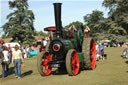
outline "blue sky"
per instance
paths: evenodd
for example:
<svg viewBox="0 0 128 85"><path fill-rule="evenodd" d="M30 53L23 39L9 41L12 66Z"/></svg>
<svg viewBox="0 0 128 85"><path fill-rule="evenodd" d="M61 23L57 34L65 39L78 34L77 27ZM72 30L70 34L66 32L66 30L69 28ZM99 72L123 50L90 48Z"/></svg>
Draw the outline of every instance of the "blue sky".
<svg viewBox="0 0 128 85"><path fill-rule="evenodd" d="M62 25L65 26L73 21L79 21L84 23L83 16L85 16L87 14L92 13L92 11L97 9L98 10L103 11L105 15L105 17L107 16L107 12L108 12L105 7L102 6L102 4L103 0L28 0L29 7L30 11L31 9L35 15L34 26L37 31L43 31L43 28L50 26L54 26L55 25L54 18L54 11L52 3L57 2L59 2L63 3L62 6ZM10 0L0 0L0 27L9 20L6 19L6 17L7 15L13 11L14 10L10 10L8 6L8 1Z"/></svg>

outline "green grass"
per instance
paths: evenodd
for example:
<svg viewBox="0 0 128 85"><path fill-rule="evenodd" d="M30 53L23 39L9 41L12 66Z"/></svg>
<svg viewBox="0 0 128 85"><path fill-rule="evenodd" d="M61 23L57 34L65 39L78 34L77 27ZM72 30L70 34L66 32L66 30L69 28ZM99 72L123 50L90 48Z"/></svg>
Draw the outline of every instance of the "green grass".
<svg viewBox="0 0 128 85"><path fill-rule="evenodd" d="M86 70L82 71L76 76L68 76L68 74L52 75L44 77L41 77L38 72L37 70L36 61L36 56L31 57L33 58L25 59L25 67L22 67L22 74L26 74L25 75L24 77L20 79L16 79L14 76L14 74L12 74L5 78L0 78L0 85L34 85L128 85L128 63L126 63L128 60L128 59L124 59L121 57L120 57L122 53L122 48L106 48L105 50L105 54L106 52L108 56L108 59L103 61L99 61L98 60L96 69L92 70ZM2 69L0 65L0 75L1 73L1 69ZM10 67L13 67L13 65L10 65Z"/></svg>

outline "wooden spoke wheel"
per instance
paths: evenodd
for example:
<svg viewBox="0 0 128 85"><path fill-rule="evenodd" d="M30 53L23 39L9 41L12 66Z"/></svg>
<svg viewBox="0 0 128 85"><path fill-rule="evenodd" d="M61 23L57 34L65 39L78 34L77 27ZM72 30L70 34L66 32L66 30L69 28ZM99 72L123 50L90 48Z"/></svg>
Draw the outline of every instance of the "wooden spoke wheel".
<svg viewBox="0 0 128 85"><path fill-rule="evenodd" d="M78 53L73 49L69 50L66 56L66 68L69 75L74 76L72 75L77 75L79 72L80 66Z"/></svg>
<svg viewBox="0 0 128 85"><path fill-rule="evenodd" d="M52 69L48 63L48 62L52 61L52 58L49 52L44 51L44 52L41 53L39 57L38 55L37 64L38 70L41 76L46 76L50 74Z"/></svg>

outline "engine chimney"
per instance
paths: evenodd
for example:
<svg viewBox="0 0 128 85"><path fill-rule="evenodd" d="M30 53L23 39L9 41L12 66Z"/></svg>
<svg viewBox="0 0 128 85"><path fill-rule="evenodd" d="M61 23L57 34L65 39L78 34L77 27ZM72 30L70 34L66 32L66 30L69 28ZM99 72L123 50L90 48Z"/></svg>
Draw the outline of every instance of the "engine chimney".
<svg viewBox="0 0 128 85"><path fill-rule="evenodd" d="M53 3L54 7L54 12L55 18L56 32L56 37L58 38L62 38L62 29L61 16L61 7L62 3Z"/></svg>

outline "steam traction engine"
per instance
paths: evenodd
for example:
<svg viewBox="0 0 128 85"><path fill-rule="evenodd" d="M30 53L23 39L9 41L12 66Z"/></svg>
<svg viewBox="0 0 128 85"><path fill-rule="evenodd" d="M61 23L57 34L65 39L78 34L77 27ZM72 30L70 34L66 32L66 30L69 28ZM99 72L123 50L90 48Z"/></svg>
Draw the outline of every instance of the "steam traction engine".
<svg viewBox="0 0 128 85"><path fill-rule="evenodd" d="M44 29L48 31L50 31L48 30L54 31L54 39L49 42L46 47L46 50L41 53L39 57L38 55L37 64L38 70L42 77L43 76L50 75L51 71L52 73L52 68L56 68L60 69L65 67L69 75L77 75L79 73L80 69L80 68L93 69L95 68L96 60L95 42L94 41L92 38L85 38L84 35L84 29L82 25L78 28L77 32L72 32L62 28L61 17L61 3L54 3L53 6L54 4L55 17L55 21L56 27L49 27Z"/></svg>

